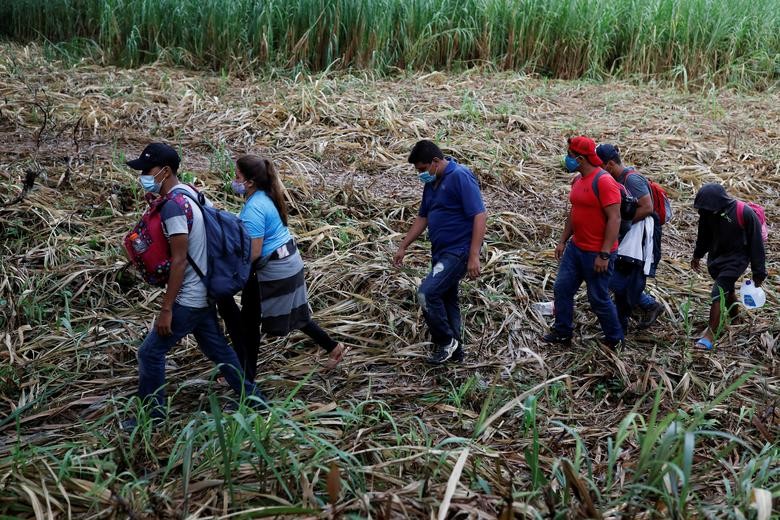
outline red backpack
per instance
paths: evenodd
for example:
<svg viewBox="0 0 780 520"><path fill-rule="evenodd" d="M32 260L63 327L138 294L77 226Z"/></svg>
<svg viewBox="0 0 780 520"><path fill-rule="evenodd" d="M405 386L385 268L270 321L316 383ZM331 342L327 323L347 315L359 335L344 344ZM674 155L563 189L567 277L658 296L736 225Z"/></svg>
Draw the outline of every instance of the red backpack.
<svg viewBox="0 0 780 520"><path fill-rule="evenodd" d="M171 259L170 245L163 231L161 212L162 206L178 194L174 192L162 197L157 197L149 202L149 208L144 212L139 221L124 238L123 243L130 261L138 270L146 282L155 286L164 287L168 280L170 271ZM189 224L192 220L191 209L188 210L187 218Z"/></svg>
<svg viewBox="0 0 780 520"><path fill-rule="evenodd" d="M744 229L744 214L745 206L749 207L753 210L757 217L761 226L761 233L763 242L766 243L768 239L768 228L764 208L758 204L750 202L737 201L736 213L738 225Z"/></svg>
<svg viewBox="0 0 780 520"><path fill-rule="evenodd" d="M659 218L660 224L663 225L672 219L672 211L670 202L667 194L663 188L657 183L645 177L649 185L651 197L653 202L653 210ZM632 169L627 172L624 182L632 174L640 174L635 170Z"/></svg>

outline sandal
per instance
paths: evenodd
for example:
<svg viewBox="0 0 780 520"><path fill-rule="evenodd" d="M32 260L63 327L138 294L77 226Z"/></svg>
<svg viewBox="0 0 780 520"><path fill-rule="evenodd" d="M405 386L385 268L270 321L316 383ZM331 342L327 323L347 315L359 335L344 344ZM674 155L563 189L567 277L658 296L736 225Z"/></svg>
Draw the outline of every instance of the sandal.
<svg viewBox="0 0 780 520"><path fill-rule="evenodd" d="M713 342L708 339L704 337L702 337L696 341L695 345L701 349L709 351L713 349Z"/></svg>

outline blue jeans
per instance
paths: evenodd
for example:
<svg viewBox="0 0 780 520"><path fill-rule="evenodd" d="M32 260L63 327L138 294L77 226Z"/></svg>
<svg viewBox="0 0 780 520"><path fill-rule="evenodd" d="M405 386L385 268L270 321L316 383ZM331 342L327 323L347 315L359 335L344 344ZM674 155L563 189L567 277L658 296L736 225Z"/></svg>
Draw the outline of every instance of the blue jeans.
<svg viewBox="0 0 780 520"><path fill-rule="evenodd" d="M554 287L555 317L555 323L552 329L560 336L571 337L573 333L574 298L583 281L586 283L587 295L592 309L598 318L606 340L610 342L617 342L622 340L624 336L618 318L616 308L609 294L609 282L614 270L615 254L611 255L608 270L603 273L595 273L594 264L597 254L581 250L570 241L567 245L561 261Z"/></svg>
<svg viewBox="0 0 780 520"><path fill-rule="evenodd" d="M646 284L646 278L643 264L631 264L618 261L609 283L609 288L614 294L617 313L624 335L628 332L628 322L634 307L641 304L644 289ZM656 300L652 300L653 304Z"/></svg>
<svg viewBox="0 0 780 520"><path fill-rule="evenodd" d="M652 309L657 303L654 297L645 292L643 292L640 297L638 304L639 308L643 311L648 311Z"/></svg>
<svg viewBox="0 0 780 520"><path fill-rule="evenodd" d="M432 270L421 283L418 292L418 297L423 313L434 343L438 345L448 344L454 337L460 344L462 324L458 299L459 282L465 276L467 269L468 253L459 254L443 253L432 261Z"/></svg>
<svg viewBox="0 0 780 520"><path fill-rule="evenodd" d="M262 396L251 380L245 380L235 351L230 347L218 324L216 312L214 305L204 308L193 308L174 304L172 311L172 335L163 337L158 334L156 328L152 329L143 342L138 352L139 370L139 382L138 395L143 401L151 400L153 405L152 415L159 417L164 416L165 389L165 358L168 351L186 335L193 333L199 348L209 359L219 366L221 372L232 389L238 394Z"/></svg>

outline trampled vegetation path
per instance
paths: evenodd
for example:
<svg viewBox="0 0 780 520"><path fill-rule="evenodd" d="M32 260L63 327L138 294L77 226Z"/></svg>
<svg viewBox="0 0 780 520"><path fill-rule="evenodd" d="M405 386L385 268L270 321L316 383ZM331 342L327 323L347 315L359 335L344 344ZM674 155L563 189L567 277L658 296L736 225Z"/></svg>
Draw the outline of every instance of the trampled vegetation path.
<svg viewBox="0 0 780 520"><path fill-rule="evenodd" d="M764 204L770 224L780 222L780 97L776 90L753 94L714 89L695 94L650 85L550 81L515 73L402 74L391 78L337 74L272 79L193 72L157 64L129 70L83 63L74 67L45 60L40 47L0 46L0 252L0 514L37 518L330 516L386 518L496 518L581 517L629 518L674 517L762 518L780 492L778 433L778 233L770 231L768 305L733 325L710 354L693 353L691 337L703 326L710 280L687 269L697 224L691 198L702 182L721 181L735 195ZM244 152L267 154L279 165L294 213L290 224L308 264L307 277L317 321L354 348L341 369L332 375L320 372L321 354L299 335L262 346L259 383L273 399L273 413L221 412L228 393L190 339L172 351L169 360L170 422L155 431L144 424L131 435L118 431L118 421L131 411L137 373L135 353L155 314L158 292L142 284L127 267L119 242L143 209L136 177L123 163L153 138L180 145L186 175L220 204L237 211L240 201L226 190L233 157ZM552 348L537 341L548 324L530 305L551 299L556 267L553 252L565 212L569 178L559 163L567 136L581 133L620 144L628 160L669 190L677 217L665 229L665 258L650 290L667 308L657 327L635 335L619 352L603 349L583 294L578 299L577 334L571 349ZM415 246L401 271L389 266L393 250L416 210L421 188L405 159L411 145L422 136L438 140L448 153L473 167L483 186L490 215L481 280L464 285L467 360L463 365L433 369L422 363L428 348L414 292L428 261L425 243ZM27 178L35 186L15 203Z"/></svg>

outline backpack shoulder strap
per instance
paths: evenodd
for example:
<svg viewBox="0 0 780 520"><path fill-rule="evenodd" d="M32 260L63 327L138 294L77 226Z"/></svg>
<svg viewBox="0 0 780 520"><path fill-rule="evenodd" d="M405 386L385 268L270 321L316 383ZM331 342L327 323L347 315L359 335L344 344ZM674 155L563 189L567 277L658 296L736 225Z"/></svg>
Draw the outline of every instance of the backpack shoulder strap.
<svg viewBox="0 0 780 520"><path fill-rule="evenodd" d="M644 177L648 187L648 193L651 198L651 202L654 206L656 203L656 195L654 194L654 190L657 185L655 182L645 176ZM623 180L623 183L627 190L627 182L630 175L641 175L635 168L631 167L632 168L628 168L625 176Z"/></svg>
<svg viewBox="0 0 780 520"><path fill-rule="evenodd" d="M746 204L743 201L737 200L736 205L736 217L739 227L744 229L745 225L744 224L744 213Z"/></svg>
<svg viewBox="0 0 780 520"><path fill-rule="evenodd" d="M592 184L592 190L598 201L600 206L601 203L598 185L599 180L606 172L601 168L595 175Z"/></svg>
<svg viewBox="0 0 780 520"><path fill-rule="evenodd" d="M203 207L201 203L198 199L202 198L204 196L198 191L198 197L193 197L191 193L187 190L179 188L171 191L166 197L169 197L176 193L180 193L194 202L200 210L204 220L204 227L205 225L205 215L203 215ZM198 276L203 282L205 285L206 281L206 276L188 252L187 257L188 262Z"/></svg>
<svg viewBox="0 0 780 520"><path fill-rule="evenodd" d="M171 196L177 193L179 193L185 196L196 203L199 207L203 205L202 204L203 194L195 190L198 195L196 197L191 194L188 190L182 188L178 188L171 191L168 195Z"/></svg>

